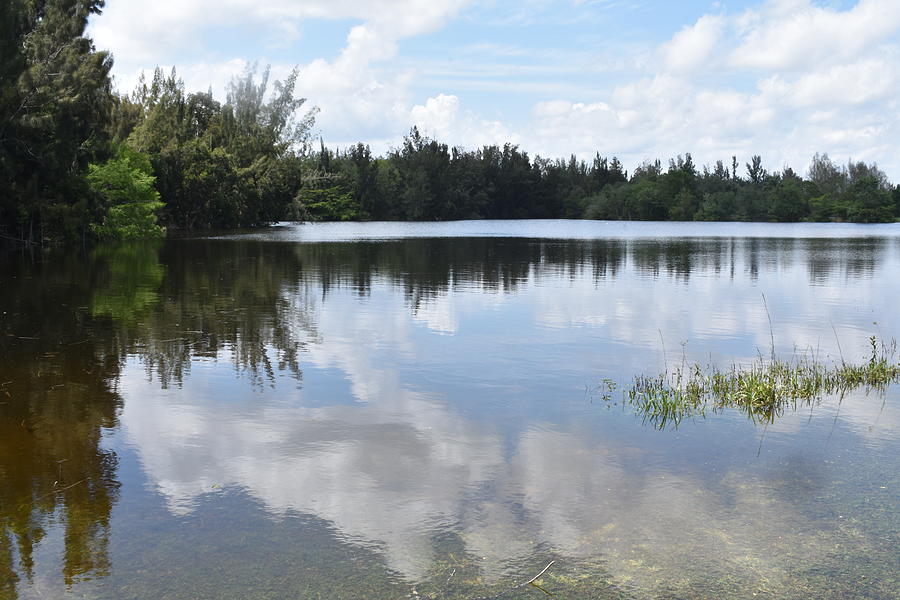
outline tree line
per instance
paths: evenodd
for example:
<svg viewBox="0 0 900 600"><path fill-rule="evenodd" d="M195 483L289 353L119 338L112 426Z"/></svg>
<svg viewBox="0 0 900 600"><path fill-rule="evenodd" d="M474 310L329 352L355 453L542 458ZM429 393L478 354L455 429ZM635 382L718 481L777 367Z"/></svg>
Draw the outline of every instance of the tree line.
<svg viewBox="0 0 900 600"><path fill-rule="evenodd" d="M814 155L805 178L789 167L773 172L766 171L758 154L742 166L734 156L728 165L720 160L713 166L697 167L689 153L670 160L665 170L659 160L641 163L629 176L618 159L597 155L589 162L571 156L568 160L533 158L514 145L488 146L472 151L450 147L420 134L414 127L401 146L382 158L375 158L363 143L342 151L320 150L313 155L316 177L308 179L300 195L302 207L313 220L429 220L549 218L682 221L821 221L894 222L900 214L900 191L875 164L851 161L846 165L837 164L825 154Z"/></svg>
<svg viewBox="0 0 900 600"><path fill-rule="evenodd" d="M112 55L96 49L85 33L88 20L101 12L105 0L6 0L0 8L0 237L29 242L163 236L165 230L188 230L258 226L281 220L414 220L560 218L660 220L835 221L888 222L900 216L900 191L874 163L835 164L827 155L815 155L805 177L788 168L769 173L758 156L741 166L735 156L712 167L695 165L690 154L671 159L665 169L660 161L642 163L629 175L619 160L596 155L593 160L533 158L513 144L487 146L474 150L452 147L412 129L398 148L376 157L364 143L338 150L310 144L316 110L304 111L305 100L295 98L298 70L270 85L270 71L251 69L232 80L223 103L210 92L189 93L174 69L168 74L159 69L129 94L116 93L111 82Z"/></svg>

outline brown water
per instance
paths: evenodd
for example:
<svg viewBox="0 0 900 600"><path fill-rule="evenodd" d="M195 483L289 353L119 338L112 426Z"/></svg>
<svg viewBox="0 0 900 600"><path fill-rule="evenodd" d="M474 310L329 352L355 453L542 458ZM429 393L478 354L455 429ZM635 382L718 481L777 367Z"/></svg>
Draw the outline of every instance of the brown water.
<svg viewBox="0 0 900 600"><path fill-rule="evenodd" d="M863 390L758 424L730 411L658 431L615 401L602 402L593 391L605 377L623 387L635 374L654 374L685 359L728 365L769 354L772 336L779 356L813 350L825 362L867 357L869 336L900 339L900 226L657 224L528 221L433 224L343 224L291 226L249 233L61 253L5 253L0 262L0 598L486 598L542 598L545 592L523 583L555 561L537 583L560 598L898 598L900 564L900 389L868 394Z"/></svg>

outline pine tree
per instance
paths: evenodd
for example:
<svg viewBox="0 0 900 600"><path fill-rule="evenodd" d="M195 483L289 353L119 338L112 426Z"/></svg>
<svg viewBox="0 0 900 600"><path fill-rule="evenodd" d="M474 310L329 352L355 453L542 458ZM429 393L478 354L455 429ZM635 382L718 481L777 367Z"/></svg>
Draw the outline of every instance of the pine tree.
<svg viewBox="0 0 900 600"><path fill-rule="evenodd" d="M32 241L49 237L75 234L86 229L90 213L89 193L83 176L92 152L102 139L111 99L109 72L113 61L108 53L95 51L92 40L84 35L90 16L101 12L105 0L4 0L0 9L2 40L0 47L0 210L0 225L13 235Z"/></svg>

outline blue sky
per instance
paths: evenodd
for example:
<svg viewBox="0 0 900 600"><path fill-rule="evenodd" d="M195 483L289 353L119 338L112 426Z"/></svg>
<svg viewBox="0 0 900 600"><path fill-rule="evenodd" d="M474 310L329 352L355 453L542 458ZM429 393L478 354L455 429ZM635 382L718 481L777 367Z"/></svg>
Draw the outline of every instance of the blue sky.
<svg viewBox="0 0 900 600"><path fill-rule="evenodd" d="M316 129L332 147L364 140L380 153L397 144L412 125L454 145L472 146L509 141L542 156L617 154L630 169L644 160L690 152L701 165L736 154L742 162L757 152L771 171L789 165L804 172L814 152L828 152L834 159L876 161L894 180L900 180L900 161L895 140L900 139L900 4L897 0L823 1L802 0L653 2L641 0L367 0L158 0L149 6L132 0L108 0L106 12L92 21L91 32L98 47L114 52L114 73L121 91L131 90L141 72L175 65L190 89L212 89L222 98L229 78L253 64L271 64L276 79L296 65L302 70L297 92L320 109Z"/></svg>

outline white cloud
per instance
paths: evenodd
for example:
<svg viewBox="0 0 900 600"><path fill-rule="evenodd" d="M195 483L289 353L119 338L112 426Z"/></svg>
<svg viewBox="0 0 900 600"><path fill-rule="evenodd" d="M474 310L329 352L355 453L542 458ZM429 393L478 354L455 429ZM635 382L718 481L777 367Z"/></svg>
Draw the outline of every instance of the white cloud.
<svg viewBox="0 0 900 600"><path fill-rule="evenodd" d="M667 69L678 71L688 71L700 68L710 68L709 60L713 51L718 43L726 23L724 17L707 15L700 18L694 25L686 27L680 31L662 48Z"/></svg>
<svg viewBox="0 0 900 600"><path fill-rule="evenodd" d="M301 40L306 19L350 19L343 48L332 56L321 56L303 63L297 92L322 109L316 126L332 146L366 141L379 153L396 144L412 125L452 145L476 146L509 141L536 155L617 155L630 168L645 158L666 158L689 150L700 165L737 154L740 159L759 153L772 165L804 165L815 152L827 152L838 161L853 158L878 161L891 177L900 180L900 157L890 150L900 133L900 4L894 0L862 0L846 9L818 5L808 0L771 0L734 15L719 7L677 30L654 50L624 48L609 71L605 51L580 44L521 51L507 39L468 40L455 50L468 57L403 55L402 41L438 30L459 14L469 0L290 1L225 0L211 10L209 0L160 0L150 12L134 3L114 2L91 26L97 45L115 51L120 88L131 89L140 71L176 62L190 89L221 91L231 76L245 69L247 57L213 52L203 44L202 27L256 27L273 43ZM293 67L282 58L272 68L276 79ZM491 61L481 64L472 49L490 52ZM177 60L185 56L195 57L186 64ZM545 10L543 3L528 10Z"/></svg>
<svg viewBox="0 0 900 600"><path fill-rule="evenodd" d="M519 138L508 130L498 121L483 120L473 113L461 111L459 97L452 95L441 94L427 100L424 105L417 105L412 108L409 114L410 121L424 134L453 145L462 145L473 147L491 144L517 143Z"/></svg>
<svg viewBox="0 0 900 600"><path fill-rule="evenodd" d="M529 135L523 137L523 145L551 154L616 154L630 166L645 158L666 158L686 150L693 153L697 162L706 163L735 154L741 158L758 153L774 165L804 165L815 152L825 151L842 160L852 157L878 161L895 178L900 177L900 161L887 149L900 128L896 98L900 97L900 77L896 34L900 29L900 3L866 0L847 10L818 7L805 0L775 0L735 16L706 15L681 30L659 48L660 66L651 65L639 77L615 86L592 102L578 102L562 99L543 101L534 106Z"/></svg>
<svg viewBox="0 0 900 600"><path fill-rule="evenodd" d="M376 65L395 57L399 40L433 31L454 15L468 0L378 0L367 2L313 0L301 3L285 0L261 3L248 0L229 0L216 4L214 11L207 0L159 0L152 11L132 3L112 3L104 15L92 22L91 33L97 46L112 49L116 58L117 83L122 91L132 90L141 73L148 73L159 64L166 64L187 53L199 59L176 65L189 90L205 90L211 86L220 96L232 76L240 74L248 65L244 57L222 58L201 45L199 31L203 27L256 25L287 41L297 37L299 24L305 19L358 19L364 22L349 29L344 47L334 60L319 58L301 66L301 79L297 93L308 98L310 105L321 107L317 125L334 141L344 143L375 138L384 133L385 123L394 132L403 131L409 122L409 71L380 73ZM275 79L286 75L293 65L276 63L272 68Z"/></svg>
<svg viewBox="0 0 900 600"><path fill-rule="evenodd" d="M760 81L760 89L792 105L801 107L823 105L856 105L889 97L896 91L898 82L898 69L895 63L876 58L863 60L850 64L838 65L809 72L791 81L777 75Z"/></svg>
<svg viewBox="0 0 900 600"><path fill-rule="evenodd" d="M151 10L137 2L110 2L101 18L95 19L91 27L91 33L99 47L109 48L128 57L129 61L153 61L162 54L176 50L182 53L188 46L200 47L202 37L197 35L199 29L226 26L243 26L254 23L273 31L280 31L292 37L297 34L296 23L306 19L358 19L377 26L379 32L395 39L427 33L438 27L466 4L469 0L371 0L364 2L349 0L272 0L268 2L249 0L223 0L213 3L208 0L156 0Z"/></svg>
<svg viewBox="0 0 900 600"><path fill-rule="evenodd" d="M707 465L658 459L659 445L636 442L632 431L600 433L576 419L553 424L532 415L520 429L489 409L474 416L453 401L462 397L426 376L455 361L447 343L418 335L417 323L444 333L471 330L487 316L541 332L541 343L554 343L554 328L580 328L578 337L588 352L571 347L572 330L557 338L570 354L540 354L541 369L584 374L601 368L624 374L665 367L659 340L664 336L670 362L686 351L688 360L748 361L769 344L769 316L759 297L761 288L770 293L778 354L789 356L793 345L820 348L827 360L837 360L839 336L848 356L864 352L866 333L845 316L834 337L822 333L821 324L840 320L847 306L867 307L885 316L900 283L892 279L886 294L874 294L866 282L885 279L896 261L879 262L878 272L841 288L861 259L853 244L824 259L802 239L759 246L734 241L716 224L719 243L707 237L707 224L694 224L697 243L691 286L682 285L665 252L640 237L622 243L618 275L595 280L602 252L571 269L538 260L513 294L500 294L511 310L496 312L493 298L449 289L413 308L403 287L374 269L371 293L361 298L353 289L333 288L324 302L315 269L281 294L291 313L306 316L288 326L294 339L309 339L302 356L307 384L295 393L251 391L221 374L215 362L195 361L183 386L161 391L136 358L126 362L119 389L125 400L121 418L127 443L134 448L151 485L160 492L173 515L188 515L218 488L243 489L276 516L298 513L326 520L340 538L378 549L388 568L413 581L427 577L435 565L434 531L452 524L468 555L481 557L482 575L490 580L532 558L536 543L566 558L602 557L612 577L645 590L725 560L731 575L749 581L789 578L782 555L772 553L771 539L780 535L814 558L823 546L821 536L810 536L808 517L777 489L785 446L754 461L750 470L726 457L712 479ZM828 401L811 413L788 411L766 434L805 429L809 438L827 445L835 419L834 443L844 444L845 424L863 443L886 451L900 428L900 408L860 393ZM485 393L477 381L507 387L509 373L497 374L490 366L506 362L501 353L486 352L485 373L466 382L472 393ZM827 260L824 286L809 285L814 260ZM316 390L314 369L335 384ZM692 434L688 425L682 444L709 445ZM897 244L870 251L896 257ZM729 263L734 275L711 276ZM900 322L890 318L881 325L895 332ZM682 308L691 301L697 305L686 317ZM223 350L218 360L229 363L229 352ZM727 355L708 355L715 346ZM748 458L758 448L744 445Z"/></svg>
<svg viewBox="0 0 900 600"><path fill-rule="evenodd" d="M734 66L771 70L816 68L823 63L853 59L895 34L900 25L900 4L893 0L862 0L852 9L845 11L816 6L807 0L772 0L759 9L742 15L738 22L741 32L741 43L731 52L730 61Z"/></svg>

